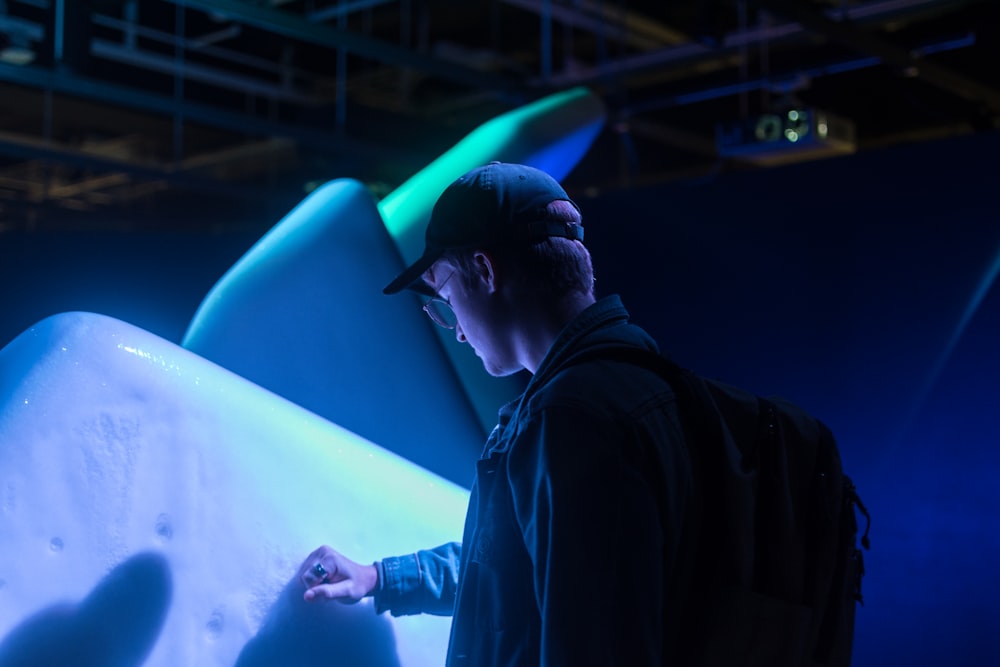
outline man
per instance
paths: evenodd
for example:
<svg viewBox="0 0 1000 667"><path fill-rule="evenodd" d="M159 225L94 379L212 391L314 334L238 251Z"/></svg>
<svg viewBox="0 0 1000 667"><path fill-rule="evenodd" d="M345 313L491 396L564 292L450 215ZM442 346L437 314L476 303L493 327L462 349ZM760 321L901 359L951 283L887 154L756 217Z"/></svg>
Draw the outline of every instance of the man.
<svg viewBox="0 0 1000 667"><path fill-rule="evenodd" d="M672 658L692 563L692 471L669 385L653 370L615 358L612 352L626 347L656 351L655 341L632 323L617 296L595 299L593 272L578 208L554 179L539 170L521 165L493 163L467 173L446 189L434 207L426 232L426 252L384 289L388 295L409 288L432 297L424 308L436 323L454 329L458 340L471 345L489 373L499 377L526 369L533 375L521 397L503 407L478 464L462 541L368 565L356 563L327 546L316 550L303 564L300 575L306 585L305 599L354 602L373 594L377 612L454 614L447 665L508 666L660 665Z"/></svg>

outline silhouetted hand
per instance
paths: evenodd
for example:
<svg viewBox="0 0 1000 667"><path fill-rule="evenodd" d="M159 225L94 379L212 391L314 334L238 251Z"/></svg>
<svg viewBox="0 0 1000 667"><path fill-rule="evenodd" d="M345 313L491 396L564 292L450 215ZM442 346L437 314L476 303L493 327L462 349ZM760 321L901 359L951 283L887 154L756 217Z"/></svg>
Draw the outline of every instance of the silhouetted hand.
<svg viewBox="0 0 1000 667"><path fill-rule="evenodd" d="M307 589L304 595L305 601L324 600L335 600L347 604L353 604L372 594L377 584L377 571L374 565L365 565L352 561L328 546L321 546L310 554L299 569L299 579Z"/></svg>

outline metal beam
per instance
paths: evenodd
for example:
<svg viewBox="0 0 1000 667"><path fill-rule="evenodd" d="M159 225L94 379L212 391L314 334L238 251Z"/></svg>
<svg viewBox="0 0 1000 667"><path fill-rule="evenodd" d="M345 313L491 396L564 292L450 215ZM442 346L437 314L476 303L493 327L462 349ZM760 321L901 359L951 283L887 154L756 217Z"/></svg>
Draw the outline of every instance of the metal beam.
<svg viewBox="0 0 1000 667"><path fill-rule="evenodd" d="M0 132L0 153L23 160L37 160L71 165L82 168L97 170L114 174L127 174L148 180L162 180L180 188L216 194L227 194L234 197L266 200L268 194L258 188L228 183L161 168L110 158L79 150L35 140L29 140L20 135Z"/></svg>
<svg viewBox="0 0 1000 667"><path fill-rule="evenodd" d="M17 35L25 37L34 42L40 42L44 37L44 27L38 23L17 17L0 14L0 31L12 35Z"/></svg>
<svg viewBox="0 0 1000 667"><path fill-rule="evenodd" d="M875 56L865 56L855 59L808 67L762 77L734 82L648 100L624 107L620 112L623 118L656 110L693 104L763 89L770 89L790 91L801 87L816 78L845 72L874 67L880 64L881 60ZM920 55L973 46L976 38L972 35L968 35L961 38L935 43L914 49L914 53Z"/></svg>
<svg viewBox="0 0 1000 667"><path fill-rule="evenodd" d="M339 18L355 12L373 8L373 7L391 2L395 2L397 0L362 0L346 1L342 0L336 4L325 8L312 11L307 14L308 19L313 22L320 22Z"/></svg>
<svg viewBox="0 0 1000 667"><path fill-rule="evenodd" d="M171 96L156 94L113 84L105 83L35 66L14 66L0 63L0 79L23 86L95 100L131 108L164 117L180 114L186 120L253 136L290 138L308 147L329 151L333 155L363 155L367 158L420 163L419 157L400 148L375 144L298 125L277 122L192 102L179 102Z"/></svg>
<svg viewBox="0 0 1000 667"><path fill-rule="evenodd" d="M90 52L95 56L132 66L200 82L250 95L293 103L301 106L314 107L321 106L325 101L292 88L190 62L178 62L177 58L97 39L91 41Z"/></svg>
<svg viewBox="0 0 1000 667"><path fill-rule="evenodd" d="M600 63L590 68L576 68L571 72L554 73L548 82L557 87L596 84L608 79L631 76L662 69L669 65L678 67L696 62L706 62L738 56L746 45L807 37L809 33L803 26L794 21L780 24L753 28L730 33L725 36L720 46L713 48L693 41L655 51L628 56ZM844 10L831 10L831 14L844 14L849 18L871 22L908 13L921 11L941 5L943 0L878 0L862 5L853 5Z"/></svg>
<svg viewBox="0 0 1000 667"><path fill-rule="evenodd" d="M576 9L561 5L556 5L550 2L547 6L537 0L502 0L505 4L539 14L548 12L553 19L568 27L582 29L611 40L622 42L639 49L646 51L657 49L670 42L659 41L637 33L622 25L615 25L603 18L587 15Z"/></svg>
<svg viewBox="0 0 1000 667"><path fill-rule="evenodd" d="M428 74L461 83L479 89L489 89L509 95L524 95L528 92L520 81L513 77L473 69L457 64L445 61L383 41L369 38L319 23L314 23L285 11L271 9L235 0L168 0L173 3L223 16L233 21L296 40L314 44L334 50L340 48L371 60L422 71Z"/></svg>
<svg viewBox="0 0 1000 667"><path fill-rule="evenodd" d="M995 113L1000 111L1000 92L934 62L920 58L912 52L895 45L861 29L847 21L835 21L793 0L757 0L759 5L797 23L807 30L863 54L879 58L884 64L895 67L908 76L916 76L930 84L968 100L985 104Z"/></svg>

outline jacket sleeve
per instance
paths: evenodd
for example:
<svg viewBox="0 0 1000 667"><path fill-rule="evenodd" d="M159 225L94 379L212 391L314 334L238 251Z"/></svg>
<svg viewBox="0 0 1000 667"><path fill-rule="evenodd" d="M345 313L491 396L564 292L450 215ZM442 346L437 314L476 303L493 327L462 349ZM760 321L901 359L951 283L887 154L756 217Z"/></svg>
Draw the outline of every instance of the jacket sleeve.
<svg viewBox="0 0 1000 667"><path fill-rule="evenodd" d="M386 558L375 563L379 580L374 596L376 613L388 611L394 616L411 615L425 613L436 615L451 615L454 609L462 544L453 542L430 549L402 556Z"/></svg>
<svg viewBox="0 0 1000 667"><path fill-rule="evenodd" d="M532 417L511 448L509 476L516 518L532 561L536 600L541 619L541 666L558 667L588 664L648 667L663 665L664 569L676 556L673 540L664 537L677 527L669 524L681 521L682 501L664 511L647 468L652 464L663 469L666 477L677 476L668 460L644 457L643 445L628 428L595 410L576 406L550 406Z"/></svg>

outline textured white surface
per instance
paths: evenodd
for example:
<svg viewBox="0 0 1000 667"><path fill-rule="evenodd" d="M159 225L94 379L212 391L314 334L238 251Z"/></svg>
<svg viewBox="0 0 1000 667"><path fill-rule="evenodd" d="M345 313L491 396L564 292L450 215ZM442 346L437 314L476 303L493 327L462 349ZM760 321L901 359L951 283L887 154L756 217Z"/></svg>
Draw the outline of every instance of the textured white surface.
<svg viewBox="0 0 1000 667"><path fill-rule="evenodd" d="M70 641L77 664L143 665L432 665L443 661L449 619L422 616L397 619L375 615L370 605L305 604L294 575L304 556L324 542L361 562L459 538L467 499L466 491L167 341L125 323L99 315L70 312L41 321L0 351L0 636L0 664L42 664L41 656L62 655L55 643ZM142 638L148 635L151 648L144 661ZM115 641L126 647L113 655Z"/></svg>

